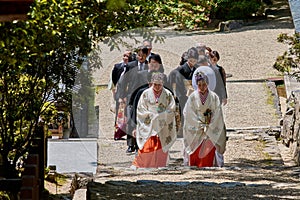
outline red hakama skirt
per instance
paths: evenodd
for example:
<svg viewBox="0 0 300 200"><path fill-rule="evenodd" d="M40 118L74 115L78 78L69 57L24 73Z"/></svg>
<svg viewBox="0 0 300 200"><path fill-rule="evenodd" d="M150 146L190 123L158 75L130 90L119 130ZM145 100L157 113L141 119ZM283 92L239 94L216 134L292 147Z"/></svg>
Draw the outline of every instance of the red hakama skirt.
<svg viewBox="0 0 300 200"><path fill-rule="evenodd" d="M215 151L216 149L213 143L209 139L205 139L207 140L204 140L196 150L196 151L189 156L189 164L190 166L205 167L213 167L214 165Z"/></svg>
<svg viewBox="0 0 300 200"><path fill-rule="evenodd" d="M168 158L168 152L163 152L162 147L160 140L158 136L151 136L146 142L141 150L138 150L138 154L135 158L132 164L137 167L140 168L151 168L166 167Z"/></svg>

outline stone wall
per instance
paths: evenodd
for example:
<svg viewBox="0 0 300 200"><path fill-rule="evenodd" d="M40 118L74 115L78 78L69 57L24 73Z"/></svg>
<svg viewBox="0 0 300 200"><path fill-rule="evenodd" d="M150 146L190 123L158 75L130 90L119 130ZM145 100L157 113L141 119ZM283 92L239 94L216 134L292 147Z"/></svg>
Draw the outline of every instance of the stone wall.
<svg viewBox="0 0 300 200"><path fill-rule="evenodd" d="M292 156L299 166L300 164L300 105L300 90L297 88L300 88L300 83L292 80L291 77L285 76L285 82L287 94L286 106L286 110L283 113L281 136L282 141L286 146L290 148ZM290 83L293 82L293 84Z"/></svg>

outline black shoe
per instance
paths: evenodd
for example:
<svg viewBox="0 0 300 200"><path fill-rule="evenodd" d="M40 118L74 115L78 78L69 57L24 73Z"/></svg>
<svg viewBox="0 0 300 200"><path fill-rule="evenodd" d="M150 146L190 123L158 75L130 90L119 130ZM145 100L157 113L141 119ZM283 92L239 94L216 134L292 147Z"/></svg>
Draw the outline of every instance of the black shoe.
<svg viewBox="0 0 300 200"><path fill-rule="evenodd" d="M135 148L133 146L129 146L127 150L126 149L126 153L135 153Z"/></svg>

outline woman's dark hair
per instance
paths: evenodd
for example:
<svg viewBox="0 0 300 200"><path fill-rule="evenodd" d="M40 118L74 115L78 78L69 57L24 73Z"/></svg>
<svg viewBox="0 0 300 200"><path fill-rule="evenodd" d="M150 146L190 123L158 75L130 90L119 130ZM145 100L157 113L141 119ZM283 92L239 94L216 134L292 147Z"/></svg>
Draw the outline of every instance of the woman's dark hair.
<svg viewBox="0 0 300 200"><path fill-rule="evenodd" d="M187 62L187 52L184 52L181 57L181 61L180 61L179 65L182 65Z"/></svg>
<svg viewBox="0 0 300 200"><path fill-rule="evenodd" d="M158 62L160 64L162 64L162 62L161 58L159 54L152 54L149 58L149 63L152 59Z"/></svg>
<svg viewBox="0 0 300 200"><path fill-rule="evenodd" d="M220 59L220 55L219 55L218 51L215 50L210 53L219 60Z"/></svg>
<svg viewBox="0 0 300 200"><path fill-rule="evenodd" d="M156 61L160 64L159 72L164 73L164 67L163 67L161 58L159 54L152 54L149 58L149 63L150 63L152 59Z"/></svg>
<svg viewBox="0 0 300 200"><path fill-rule="evenodd" d="M205 47L205 48L209 53L213 51L212 50L210 47Z"/></svg>

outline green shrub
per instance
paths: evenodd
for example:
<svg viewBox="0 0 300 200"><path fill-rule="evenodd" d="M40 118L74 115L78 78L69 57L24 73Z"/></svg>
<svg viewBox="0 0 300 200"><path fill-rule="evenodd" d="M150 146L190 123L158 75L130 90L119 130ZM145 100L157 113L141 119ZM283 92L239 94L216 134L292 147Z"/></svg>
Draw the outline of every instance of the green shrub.
<svg viewBox="0 0 300 200"><path fill-rule="evenodd" d="M262 0L214 0L210 1L190 0L179 0L175 1L167 0L157 1L157 3L154 7L154 16L160 16L158 17L162 24L170 25L170 21L172 25L177 25L181 29L187 29L191 30L204 28L210 24L214 19L222 20L243 19L249 19L254 15L258 15L261 11L265 4Z"/></svg>
<svg viewBox="0 0 300 200"><path fill-rule="evenodd" d="M282 55L277 57L276 61L273 66L274 68L280 72L285 72L294 77L300 82L300 33L296 33L292 35L289 35L285 33L283 33L278 36L277 41L284 44L288 45L288 50L283 53Z"/></svg>
<svg viewBox="0 0 300 200"><path fill-rule="evenodd" d="M211 12L211 10L214 6L214 2L212 1L198 1L194 0L188 1L178 1L164 0L166 1L161 1L159 6L157 7L157 11L164 16L161 19L162 22L170 22L170 21L177 25L179 28L192 30L200 27L204 27L207 22L209 22L209 16Z"/></svg>
<svg viewBox="0 0 300 200"><path fill-rule="evenodd" d="M0 191L0 200L9 200L10 199L7 193L6 192Z"/></svg>
<svg viewBox="0 0 300 200"><path fill-rule="evenodd" d="M216 5L217 5L212 16L217 19L223 19L227 20L238 19L247 19L253 16L253 13L255 16L264 4L261 0L216 0Z"/></svg>

